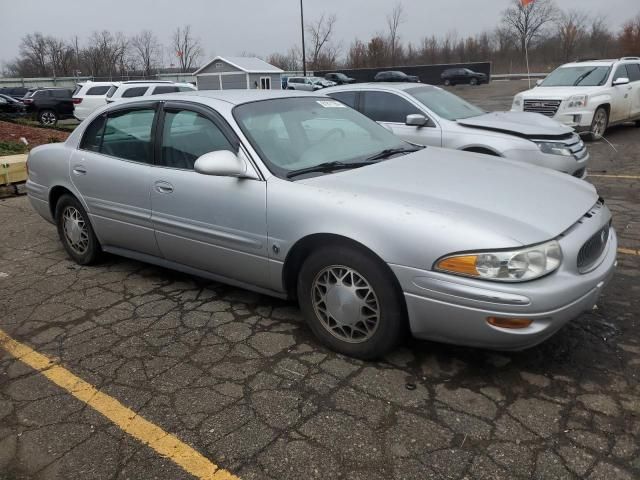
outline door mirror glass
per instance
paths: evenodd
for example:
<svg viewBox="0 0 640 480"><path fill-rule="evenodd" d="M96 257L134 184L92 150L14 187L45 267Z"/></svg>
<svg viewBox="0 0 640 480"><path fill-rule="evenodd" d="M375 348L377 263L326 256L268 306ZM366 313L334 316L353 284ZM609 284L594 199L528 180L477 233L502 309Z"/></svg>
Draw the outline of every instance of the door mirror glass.
<svg viewBox="0 0 640 480"><path fill-rule="evenodd" d="M218 176L241 177L247 177L247 162L234 153L228 150L220 150L207 153L201 156L195 161L194 168L196 172L206 175Z"/></svg>
<svg viewBox="0 0 640 480"><path fill-rule="evenodd" d="M620 78L615 79L613 83L614 86L623 85L625 85L629 83L630 82L629 78L624 77L620 77Z"/></svg>
<svg viewBox="0 0 640 480"><path fill-rule="evenodd" d="M419 114L409 114L406 118L405 124L409 126L412 126L421 127L425 126L428 122L427 118L423 115Z"/></svg>
<svg viewBox="0 0 640 480"><path fill-rule="evenodd" d="M538 79L536 82L536 86L540 86L541 85L543 81L542 79Z"/></svg>

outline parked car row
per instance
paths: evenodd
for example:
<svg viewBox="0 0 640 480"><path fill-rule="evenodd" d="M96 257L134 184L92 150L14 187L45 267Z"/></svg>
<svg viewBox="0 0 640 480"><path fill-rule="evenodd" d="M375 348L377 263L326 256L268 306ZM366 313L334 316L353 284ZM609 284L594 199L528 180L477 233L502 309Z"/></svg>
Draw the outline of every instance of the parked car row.
<svg viewBox="0 0 640 480"><path fill-rule="evenodd" d="M284 298L296 299L311 330L324 345L344 354L366 359L380 357L394 348L407 330L419 338L492 349L519 350L541 343L582 312L591 310L615 268L617 243L609 209L592 185L568 175L529 165L549 156L558 171L563 158L578 165L577 152L583 149L570 128L535 113L489 114L435 86L376 83L336 87L318 92L242 90L183 92L117 102L89 115L64 144L39 146L30 151L27 190L33 209L55 225L69 257L84 265L97 262L104 251ZM459 146L461 137L469 148L504 148L499 153L519 161L422 145ZM518 159L515 150L525 150L531 155Z"/></svg>

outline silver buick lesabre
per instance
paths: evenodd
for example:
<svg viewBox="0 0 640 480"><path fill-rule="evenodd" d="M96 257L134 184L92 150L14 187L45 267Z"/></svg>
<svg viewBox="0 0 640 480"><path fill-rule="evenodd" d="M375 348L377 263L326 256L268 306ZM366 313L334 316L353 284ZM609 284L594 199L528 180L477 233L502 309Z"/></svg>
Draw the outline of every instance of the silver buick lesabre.
<svg viewBox="0 0 640 480"><path fill-rule="evenodd" d="M33 148L28 159L28 194L34 209L56 226L69 257L84 265L96 262L104 251L284 298L296 298L312 331L322 343L337 351L359 358L377 358L392 349L407 331L420 338L486 348L516 350L540 343L582 312L592 308L615 267L617 242L609 209L590 184L560 173L499 158L408 144L363 115L337 101L300 92L232 91L200 91L118 102L93 113L64 143Z"/></svg>

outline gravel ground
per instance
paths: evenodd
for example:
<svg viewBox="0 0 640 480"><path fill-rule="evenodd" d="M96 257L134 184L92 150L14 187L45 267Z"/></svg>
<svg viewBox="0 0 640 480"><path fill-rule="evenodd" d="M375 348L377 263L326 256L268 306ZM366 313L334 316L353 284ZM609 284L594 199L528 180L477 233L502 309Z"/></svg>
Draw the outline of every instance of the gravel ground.
<svg viewBox="0 0 640 480"><path fill-rule="evenodd" d="M521 353L500 353L412 340L383 361L366 363L339 356L319 346L301 320L296 305L114 256L97 267L78 267L67 259L53 227L34 214L24 196L0 202L0 329L49 357L243 479L530 479L640 479L640 288L638 255L619 254L619 268L596 309L582 315L544 344ZM193 479L173 463L132 438L90 408L0 349L0 479ZM640 192L637 179L592 176L592 180L613 210L622 248L640 249ZM626 126L614 129L607 137L617 151L604 142L590 145L593 158L592 174L636 176L640 174L640 130ZM526 86L526 82L499 82L475 88L457 87L452 90L490 109L508 109L513 92Z"/></svg>

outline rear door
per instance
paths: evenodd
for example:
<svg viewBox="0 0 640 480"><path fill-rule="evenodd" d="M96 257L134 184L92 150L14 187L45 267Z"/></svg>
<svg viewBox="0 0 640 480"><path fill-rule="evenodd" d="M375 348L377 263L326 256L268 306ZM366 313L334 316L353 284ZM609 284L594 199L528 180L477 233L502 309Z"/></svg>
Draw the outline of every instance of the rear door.
<svg viewBox="0 0 640 480"><path fill-rule="evenodd" d="M631 111L631 106L632 100L631 96L633 88L632 83L621 85L612 85L611 89L612 93L612 102L610 116L610 123L624 121L630 118ZM617 66L617 67L612 78L613 83L620 78L628 78L631 80L625 64L622 64Z"/></svg>
<svg viewBox="0 0 640 480"><path fill-rule="evenodd" d="M629 75L631 90L630 97L631 95L631 106L630 117L635 120L640 120L640 63L634 63L632 64L627 64L627 71Z"/></svg>
<svg viewBox="0 0 640 480"><path fill-rule="evenodd" d="M406 99L395 93L378 91L360 91L360 111L365 115L386 127L396 135L407 141L422 145L441 146L442 141L441 130L429 116ZM406 125L406 117L411 114L419 114L425 116L429 121L427 125L420 127Z"/></svg>
<svg viewBox="0 0 640 480"><path fill-rule="evenodd" d="M74 105L72 99L72 90L66 90L60 89L58 90L51 90L51 95L54 101L55 108L59 115L63 117L69 117L73 115Z"/></svg>
<svg viewBox="0 0 640 480"><path fill-rule="evenodd" d="M157 102L142 102L116 109L95 119L86 129L79 148L72 154L70 177L83 198L93 225L102 245L106 247L120 248L150 255L159 256L151 219L150 181L154 152L153 146L156 116Z"/></svg>
<svg viewBox="0 0 640 480"><path fill-rule="evenodd" d="M239 151L239 142L232 130L220 115L210 109L185 102L166 102L164 106L162 119L158 126L158 143L151 191L152 217L160 250L167 260L209 272L229 279L267 287L266 181L205 175L194 171L195 160L205 153L220 150Z"/></svg>

